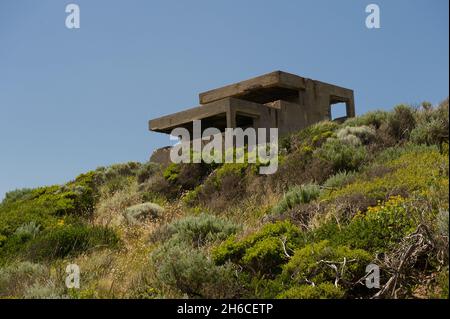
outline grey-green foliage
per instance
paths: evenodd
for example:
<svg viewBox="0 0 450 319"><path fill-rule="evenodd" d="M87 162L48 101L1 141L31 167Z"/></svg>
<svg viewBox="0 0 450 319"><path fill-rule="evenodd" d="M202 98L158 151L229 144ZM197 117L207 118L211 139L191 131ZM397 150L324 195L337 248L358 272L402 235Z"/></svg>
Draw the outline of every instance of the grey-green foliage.
<svg viewBox="0 0 450 319"><path fill-rule="evenodd" d="M10 264L1 268L0 269L0 296L14 296L21 295L25 288L33 284L40 278L47 275L47 268L42 265L25 261Z"/></svg>
<svg viewBox="0 0 450 319"><path fill-rule="evenodd" d="M372 126L376 128L379 128L380 126L388 121L389 113L389 112L381 110L374 110L376 111L367 112L366 114L352 118L348 119L344 124L346 126L360 126L364 125L368 126Z"/></svg>
<svg viewBox="0 0 450 319"><path fill-rule="evenodd" d="M335 174L329 177L325 182L323 186L330 189L339 188L346 185L354 179L356 175L356 173L352 171L348 172L347 171L343 171Z"/></svg>
<svg viewBox="0 0 450 319"><path fill-rule="evenodd" d="M35 283L25 289L23 296L26 299L63 299L68 298L67 295L64 295L64 290L62 286L58 286L54 283L50 281L46 281L45 283Z"/></svg>
<svg viewBox="0 0 450 319"><path fill-rule="evenodd" d="M375 135L375 130L371 127L363 125L365 126L355 126L357 127L347 126L342 128L338 131L336 135L339 140L346 143L350 144L354 146L359 146L363 144L367 144L374 139Z"/></svg>
<svg viewBox="0 0 450 319"><path fill-rule="evenodd" d="M156 234L157 239L164 243L152 253L151 258L159 282L177 294L182 294L192 298L198 297L205 298L233 298L236 292L237 281L234 275L234 267L230 264L218 266L206 255L205 246L216 241L225 239L238 231L240 227L225 219L203 213L197 216L189 216L175 221L163 227Z"/></svg>
<svg viewBox="0 0 450 319"><path fill-rule="evenodd" d="M440 235L447 236L448 236L449 232L449 212L448 210L444 211L444 210L439 212L436 219L437 226L438 232L439 230Z"/></svg>
<svg viewBox="0 0 450 319"><path fill-rule="evenodd" d="M332 166L335 171L345 171L357 170L367 158L367 149L363 146L359 146L348 143L335 138L330 138L316 151L315 155L329 162Z"/></svg>
<svg viewBox="0 0 450 319"><path fill-rule="evenodd" d="M307 184L298 186L297 185L293 187L287 192L283 198L272 210L272 214L281 214L293 208L297 205L303 203L308 203L319 197L321 191L319 185L315 184Z"/></svg>
<svg viewBox="0 0 450 319"><path fill-rule="evenodd" d="M147 203L138 204L127 208L124 213L125 218L129 224L137 224L147 219L156 219L162 216L164 212L163 208L157 204L149 202L145 202Z"/></svg>
<svg viewBox="0 0 450 319"><path fill-rule="evenodd" d="M385 149L377 155L373 163L374 164L383 164L390 161L394 160L407 153L421 153L425 151L430 151L430 152L438 150L437 146L433 145L431 146L423 145L419 145L411 143L408 143L402 146L398 146L390 147Z"/></svg>
<svg viewBox="0 0 450 319"><path fill-rule="evenodd" d="M234 266L228 263L224 265L218 266L201 250L185 245L178 245L169 247L165 246L161 249L157 250L152 256L156 271L156 276L159 282L176 293L191 298L231 298L235 297L237 287L237 281Z"/></svg>
<svg viewBox="0 0 450 319"><path fill-rule="evenodd" d="M119 177L123 177L135 175L140 168L141 168L142 164L137 162L126 162L128 163L115 164L110 166L97 168L96 173L97 171L97 177L104 181L113 179Z"/></svg>
<svg viewBox="0 0 450 319"><path fill-rule="evenodd" d="M17 228L14 234L21 237L25 236L31 238L35 238L36 236L40 231L40 225L36 224L36 222L32 221L28 223L26 223Z"/></svg>
<svg viewBox="0 0 450 319"><path fill-rule="evenodd" d="M402 105L397 105L394 109L390 114L388 120L388 124L389 130L392 135L399 140L408 139L412 131L415 127L416 123L415 112L410 106L401 104Z"/></svg>
<svg viewBox="0 0 450 319"><path fill-rule="evenodd" d="M23 199L27 197L27 195L30 195L32 191L32 189L28 188L23 188L21 189L17 189L6 193L5 196L5 197L1 203L4 204L13 202Z"/></svg>
<svg viewBox="0 0 450 319"><path fill-rule="evenodd" d="M151 162L147 162L140 167L137 172L137 179L138 183L143 183L146 181L160 169L160 165L156 163Z"/></svg>
<svg viewBox="0 0 450 319"><path fill-rule="evenodd" d="M190 216L177 220L166 226L164 230L165 234L165 237L169 237L172 241L185 243L197 247L220 240L223 240L232 234L236 233L240 228L239 226L226 219L218 217L214 215L202 213L202 214L195 216Z"/></svg>
<svg viewBox="0 0 450 319"><path fill-rule="evenodd" d="M412 131L410 137L411 141L418 144L439 144L448 139L449 125L449 110L448 99L435 108L426 108L416 113L416 117L417 121L416 126Z"/></svg>
<svg viewBox="0 0 450 319"><path fill-rule="evenodd" d="M339 299L344 297L345 293L344 289L331 283L321 283L317 285L303 285L295 286L279 294L276 298L279 299Z"/></svg>

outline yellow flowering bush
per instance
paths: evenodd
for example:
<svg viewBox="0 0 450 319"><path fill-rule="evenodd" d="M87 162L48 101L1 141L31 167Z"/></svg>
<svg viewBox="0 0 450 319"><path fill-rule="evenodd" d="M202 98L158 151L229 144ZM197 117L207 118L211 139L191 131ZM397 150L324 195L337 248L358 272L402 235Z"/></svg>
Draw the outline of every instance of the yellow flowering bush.
<svg viewBox="0 0 450 319"><path fill-rule="evenodd" d="M372 178L359 178L354 182L339 190L331 192L325 195L326 199L334 199L346 195L361 193L369 197L379 199L384 199L389 192L398 189L402 189L406 191L419 193L432 187L439 187L444 189L448 189L449 183L448 176L442 173L442 168L448 167L449 163L448 157L442 154L435 148L424 148L407 152L396 159L389 161L384 165L393 171L384 175Z"/></svg>

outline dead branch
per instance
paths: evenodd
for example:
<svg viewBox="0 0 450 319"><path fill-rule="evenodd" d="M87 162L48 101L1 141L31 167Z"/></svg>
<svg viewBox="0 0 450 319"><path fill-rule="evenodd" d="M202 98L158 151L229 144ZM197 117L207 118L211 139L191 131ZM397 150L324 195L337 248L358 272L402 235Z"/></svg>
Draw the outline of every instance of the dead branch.
<svg viewBox="0 0 450 319"><path fill-rule="evenodd" d="M382 266L391 276L384 285L372 298L397 298L398 292L401 287L401 282L407 275L408 269L414 268L413 267L419 257L433 249L434 245L433 238L427 226L420 224L414 233L404 238L398 248L390 254L385 256L384 260L380 263Z"/></svg>
<svg viewBox="0 0 450 319"><path fill-rule="evenodd" d="M337 287L340 280L343 278L346 264L348 262L352 262L357 260L355 259L348 260L344 257L342 262L336 261L321 260L317 262L318 264L323 263L329 267L334 270L336 275L334 285ZM341 265L339 270L339 268L337 265Z"/></svg>
<svg viewBox="0 0 450 319"><path fill-rule="evenodd" d="M288 253L286 247L286 243L287 239L286 236L284 236L281 238L280 239L284 253L286 257L290 259L291 257Z"/></svg>

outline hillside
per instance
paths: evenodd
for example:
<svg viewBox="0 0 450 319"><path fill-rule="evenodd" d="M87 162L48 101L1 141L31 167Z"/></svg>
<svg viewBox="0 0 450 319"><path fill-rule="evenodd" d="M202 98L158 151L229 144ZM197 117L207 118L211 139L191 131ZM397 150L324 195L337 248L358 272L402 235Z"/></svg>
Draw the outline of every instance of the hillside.
<svg viewBox="0 0 450 319"><path fill-rule="evenodd" d="M424 102L419 108L399 104L391 112L375 111L342 123L322 122L281 140L278 171L272 175L257 175L257 164L172 164L164 168L154 163L128 163L99 168L81 175L66 184L10 191L0 205L0 298L370 298L376 295L382 298L448 298L449 168L449 110L448 99L436 107ZM81 272L81 289L69 289L65 287L66 266L71 263L79 265ZM372 263L381 267L380 289L368 289L365 285L366 267Z"/></svg>

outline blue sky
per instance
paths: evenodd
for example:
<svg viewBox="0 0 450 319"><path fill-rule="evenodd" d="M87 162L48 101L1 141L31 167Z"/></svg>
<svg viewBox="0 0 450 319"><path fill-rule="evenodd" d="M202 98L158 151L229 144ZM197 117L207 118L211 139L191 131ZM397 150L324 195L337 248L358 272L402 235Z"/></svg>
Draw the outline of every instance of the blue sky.
<svg viewBox="0 0 450 319"><path fill-rule="evenodd" d="M147 131L147 121L152 118L197 105L199 92L275 70L282 70L354 89L358 115L372 109L389 109L400 103L419 103L424 100L437 103L448 96L449 77L448 0L371 1L353 0L334 1L194 0L127 1L123 0L78 0L68 1L46 0L1 0L0 5L0 199L6 191L18 188L63 183L86 171L97 167L125 161L146 161L154 148L170 144L168 136ZM81 11L81 29L71 31L65 27L65 6L69 3L79 4ZM381 29L365 28L365 6L373 2L381 7Z"/></svg>

